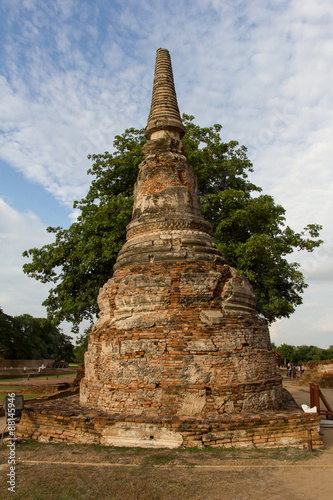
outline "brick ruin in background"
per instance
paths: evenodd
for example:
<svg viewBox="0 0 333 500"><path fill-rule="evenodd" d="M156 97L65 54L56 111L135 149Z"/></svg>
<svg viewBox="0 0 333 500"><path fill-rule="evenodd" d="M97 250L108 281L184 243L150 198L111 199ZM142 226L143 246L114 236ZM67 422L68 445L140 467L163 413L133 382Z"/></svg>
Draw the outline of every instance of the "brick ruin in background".
<svg viewBox="0 0 333 500"><path fill-rule="evenodd" d="M305 363L305 371L302 375L298 380L299 384L308 386L310 382L311 383L319 384L321 388L333 388L333 360L312 360Z"/></svg>
<svg viewBox="0 0 333 500"><path fill-rule="evenodd" d="M151 108L146 129L147 141L134 192L134 205L132 219L127 228L127 240L118 256L113 275L100 291L98 299L100 310L99 319L91 331L85 361L85 374L80 387L80 402L75 394L62 400L27 404L16 433L19 439L31 438L43 441L91 442L107 445L155 447L202 446L236 447L241 446L302 446L308 442L309 431L316 446L323 445L317 429L320 418L315 415L303 414L291 396L283 389L281 376L277 373L275 356L271 349L267 324L257 315L256 298L248 281L226 263L210 235L211 225L202 217L196 177L186 158L181 140L185 132L178 109L169 52L158 48Z"/></svg>

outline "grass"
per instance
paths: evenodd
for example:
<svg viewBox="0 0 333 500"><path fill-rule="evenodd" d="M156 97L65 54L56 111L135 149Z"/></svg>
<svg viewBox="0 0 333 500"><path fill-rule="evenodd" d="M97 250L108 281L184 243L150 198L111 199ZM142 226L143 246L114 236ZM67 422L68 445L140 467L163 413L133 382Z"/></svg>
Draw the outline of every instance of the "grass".
<svg viewBox="0 0 333 500"><path fill-rule="evenodd" d="M26 375L23 377L21 377L17 378L19 377L8 379L1 379L1 378L0 376L0 381L3 381L7 383L8 382L17 382L21 380L27 380L27 376Z"/></svg>
<svg viewBox="0 0 333 500"><path fill-rule="evenodd" d="M23 388L27 386L24 386L12 385L4 386L0 385L0 391L2 392L11 391L15 391L23 389Z"/></svg>
<svg viewBox="0 0 333 500"><path fill-rule="evenodd" d="M38 393L34 393L36 394L24 394L24 400L29 399L30 399L36 398L42 395Z"/></svg>
<svg viewBox="0 0 333 500"><path fill-rule="evenodd" d="M274 498L283 485L283 477L268 468L285 461L287 471L289 465L315 456L305 451L292 449L270 450L223 450L214 448L206 449L163 449L117 448L94 445L69 445L64 443L42 444L34 441L17 444L17 475L15 499L65 500L69 499L162 500L202 499L209 500L234 498L241 499L264 498L257 494L265 490L265 498ZM7 471L3 468L0 472L0 498L8 498L5 475ZM193 465L225 465L224 470L200 469L193 469ZM0 447L0 462L5 463L8 452L5 445ZM106 463L114 465L104 467L82 466L82 463ZM19 460L33 460L40 461L38 465L21 464ZM233 469L233 465L248 465L254 464L256 468ZM67 465L46 463L53 461L71 462ZM295 498L299 498L292 489L288 488L289 493ZM263 488L262 482L267 480L267 487ZM261 473L257 470L260 464L263 468ZM291 471L292 478L297 471Z"/></svg>
<svg viewBox="0 0 333 500"><path fill-rule="evenodd" d="M47 449L47 456L51 456L57 457L56 460L60 460L63 453L67 454L70 449L70 455L81 455L85 457L91 457L85 461L95 462L97 458L101 461L117 461L121 458L138 458L143 461L148 466L152 466L170 463L182 463L186 465L192 465L194 461L199 464L204 461L221 463L230 460L255 460L268 459L276 461L286 461L297 462L313 458L313 454L306 449L289 448L261 449L254 448L245 450L233 448L229 449L223 448L216 448L206 447L201 449L197 448L182 448L172 449L160 448L156 449L105 446L94 444L79 444L53 443L43 444L33 440L19 443L19 449L25 452L32 451L38 456L38 451L44 453Z"/></svg>
<svg viewBox="0 0 333 500"><path fill-rule="evenodd" d="M18 500L46 500L44 498L61 500L84 499L98 499L129 500L133 499L150 500L164 500L194 498L193 486L189 483L185 484L181 481L170 478L170 474L165 472L152 474L142 470L113 470L105 469L101 470L81 468L66 468L58 466L44 466L36 468L23 465L18 468L16 487L16 492L12 497ZM4 486L0 490L5 495ZM1 498L8 498L8 491L6 496Z"/></svg>
<svg viewBox="0 0 333 500"><path fill-rule="evenodd" d="M24 394L24 400L29 399L37 398L38 397L42 395L38 393L33 393L35 394ZM7 394L0 394L0 402L3 403L4 399Z"/></svg>
<svg viewBox="0 0 333 500"><path fill-rule="evenodd" d="M67 373L67 374L51 375L46 376L40 375L32 377L31 378L40 380L44 380L52 378L59 378L68 377L73 375L74 376L76 374L72 373ZM9 379L1 379L0 377L0 380L3 380L7 382L16 382L22 380L27 380L28 378L26 374L24 377L20 377ZM1 384L0 387L1 389Z"/></svg>

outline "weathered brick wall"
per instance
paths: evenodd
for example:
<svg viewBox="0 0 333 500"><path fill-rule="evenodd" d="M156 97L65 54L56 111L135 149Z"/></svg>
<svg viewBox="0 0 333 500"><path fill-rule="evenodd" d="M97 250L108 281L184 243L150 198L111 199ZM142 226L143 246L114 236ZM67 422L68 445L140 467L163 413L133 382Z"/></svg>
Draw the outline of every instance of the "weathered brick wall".
<svg viewBox="0 0 333 500"><path fill-rule="evenodd" d="M323 388L333 388L333 360L323 360L319 361L313 360L305 363L305 372L298 379L298 383L301 385L307 385L312 382L318 384Z"/></svg>
<svg viewBox="0 0 333 500"><path fill-rule="evenodd" d="M204 415L216 416L227 413L273 408L279 408L281 401L281 378L276 372L275 358L269 346L269 334L267 325L258 318L252 304L253 298L246 282L230 266L210 263L163 263L119 269L101 291L99 299L101 310L101 317L90 336L89 346L85 361L86 373L81 385L81 403L112 413L124 412L136 415L158 416L183 415L187 416Z"/></svg>
<svg viewBox="0 0 333 500"><path fill-rule="evenodd" d="M61 408L65 400L52 401L47 408L40 408L36 405L26 409L16 429L16 437L20 440L33 439L43 442L87 443L120 446L163 447L173 448L178 446L195 447L256 447L260 448L293 446L298 447L308 446L309 432L315 449L322 447L322 439L317 430L321 418L316 415L303 413L297 410L285 410L278 413L262 412L258 414L234 415L225 415L217 419L193 418L184 419L180 418L164 419L145 418L122 415L107 416L80 406L76 396L72 396L66 408Z"/></svg>

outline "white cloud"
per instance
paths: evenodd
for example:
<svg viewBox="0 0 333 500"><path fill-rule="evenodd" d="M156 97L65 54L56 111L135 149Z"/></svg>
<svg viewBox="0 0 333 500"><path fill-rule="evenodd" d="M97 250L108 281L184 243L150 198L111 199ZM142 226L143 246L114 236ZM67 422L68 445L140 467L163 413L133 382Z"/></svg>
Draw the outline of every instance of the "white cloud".
<svg viewBox="0 0 333 500"><path fill-rule="evenodd" d="M39 247L52 241L52 236L46 232L46 228L40 221L36 215L31 213L19 213L7 204L4 200L0 198L0 273L1 277L0 298L0 305L6 314L15 315L27 313L31 314L37 317L46 317L46 310L41 304L46 299L48 291L50 287L39 283L24 274L22 268L23 264L28 262L28 259L22 257L22 252L33 247Z"/></svg>
<svg viewBox="0 0 333 500"><path fill-rule="evenodd" d="M149 112L155 50L161 46L170 49L180 110L195 115L200 125L222 123L224 140L235 139L248 146L255 168L254 181L287 209L287 222L299 232L307 223L320 222L325 228L326 260L317 253L300 256L310 283L320 281L331 282L333 256L328 250L333 233L332 207L333 181L332 173L333 97L330 86L333 79L332 49L333 45L331 0L293 0L286 2L247 2L243 0L177 1L157 1L97 2L58 0L53 2L8 0L4 4L8 11L4 53L5 71L0 80L0 117L3 133L0 142L0 156L30 179L38 182L67 207L85 194L89 181L85 173L90 164L85 155L111 150L113 137L129 126L144 126ZM308 320L302 324L307 302L313 300L307 291L303 305L291 320L280 322L278 328L307 329L313 333ZM323 307L328 306L324 298L317 312L312 311L314 324L326 317ZM316 286L317 298L325 292Z"/></svg>
<svg viewBox="0 0 333 500"><path fill-rule="evenodd" d="M63 25L51 15L43 21L49 31L51 48L47 43L33 15L28 19L21 10L15 14L22 17L23 24L35 23L36 33L27 38L28 50L21 44L18 49L15 37L10 38L6 47L7 55L8 77L1 77L2 96L0 120L4 123L4 133L0 141L0 154L4 160L20 170L29 179L40 183L54 196L63 203L71 206L74 199L84 196L88 186L86 172L91 164L86 158L88 153L111 150L114 135L123 131L141 105L143 93L148 92L147 80L142 78L146 68L123 52L117 43L105 48L108 60L121 61L122 66L117 72L106 66L101 55L94 61L91 54L85 52L78 42L87 31L91 39L98 27L90 24L86 29L88 20L83 18L79 31L66 22L68 12L62 16ZM80 16L88 18L87 5L80 8ZM51 43L52 39L62 56L54 58L54 48ZM21 65L21 55L26 56L25 65ZM137 82L144 80L145 88L140 87ZM64 8L61 2L58 7Z"/></svg>
<svg viewBox="0 0 333 500"><path fill-rule="evenodd" d="M322 348L327 348L333 344L333 311L331 305L331 296L332 284L318 284L312 283L311 287L305 292L303 305L299 306L294 314L288 319L283 319L274 323L270 328L271 338L277 345L284 343L294 345L316 345Z"/></svg>

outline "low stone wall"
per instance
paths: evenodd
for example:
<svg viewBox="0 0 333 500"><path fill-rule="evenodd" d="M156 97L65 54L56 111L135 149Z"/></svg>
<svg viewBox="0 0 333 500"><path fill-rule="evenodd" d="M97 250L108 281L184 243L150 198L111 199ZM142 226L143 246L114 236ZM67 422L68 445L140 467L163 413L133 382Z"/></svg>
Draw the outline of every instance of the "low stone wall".
<svg viewBox="0 0 333 500"><path fill-rule="evenodd" d="M276 447L302 447L307 446L310 432L314 448L322 447L322 439L318 432L320 417L300 411L290 398L286 397L285 410L277 412L264 412L256 414L226 415L215 419L195 418L184 418L154 419L120 415L108 415L80 406L77 394L66 398L27 405L23 413L22 418L16 429L16 436L19 441L33 439L43 442L58 442L96 444L112 446L131 446L152 448L203 447L207 446L228 448L253 447L263 448Z"/></svg>
<svg viewBox="0 0 333 500"><path fill-rule="evenodd" d="M24 367L37 369L42 365L44 364L44 366L52 368L54 361L54 359L50 359L30 360L14 360L0 359L0 369L9 369L13 368L18 369L24 369Z"/></svg>
<svg viewBox="0 0 333 500"><path fill-rule="evenodd" d="M1 381L9 379L20 379L17 382L18 384L21 383L21 379L27 379L37 377L45 377L57 375L73 375L76 371L72 369L61 368L57 369L51 369L47 368L38 372L37 370L30 368L25 371L22 369L0 370L0 379Z"/></svg>

